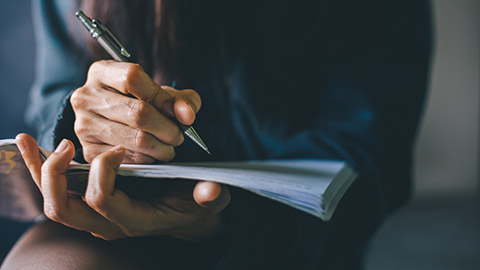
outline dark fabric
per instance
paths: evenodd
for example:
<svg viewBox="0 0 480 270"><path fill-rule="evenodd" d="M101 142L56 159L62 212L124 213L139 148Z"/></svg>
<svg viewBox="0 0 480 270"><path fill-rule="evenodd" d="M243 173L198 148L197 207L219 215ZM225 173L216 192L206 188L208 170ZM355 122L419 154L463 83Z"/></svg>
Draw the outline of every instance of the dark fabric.
<svg viewBox="0 0 480 270"><path fill-rule="evenodd" d="M412 147L424 98L430 55L430 30L429 1L414 0L398 1L367 0L306 1L306 0L234 1L216 6L204 5L203 1L192 1L197 30L194 39L192 83L177 88L193 88L202 96L203 106L197 117L195 128L214 154L210 158L189 140L177 149L176 161L271 159L278 158L312 158L345 160L359 171L361 176L343 198L332 220L327 223L274 202L240 191L234 191L231 204L225 212L229 225L225 248L217 268L226 269L320 269L322 264L328 269L355 269L361 267L362 254L368 239L383 218L406 200L410 192ZM52 148L64 137L71 139L80 147L73 132L74 114L67 100L71 91L82 84L91 60L82 41L82 31L69 22L75 9L68 1L34 1L34 12L37 23L38 71L28 118L41 135L42 146ZM207 28L210 22L221 19L226 31L225 59L219 59L217 51L212 50Z"/></svg>
<svg viewBox="0 0 480 270"><path fill-rule="evenodd" d="M72 91L79 87L85 82L89 61L82 56L68 31L76 29L72 23L74 18L73 7L69 1L32 1L34 28L36 36L36 70L35 81L31 91L29 103L26 114L26 122L37 131L39 145L50 150L53 148L54 129L58 121L63 118L63 113L68 97ZM70 110L65 116L72 122L74 117ZM78 37L78 33L71 36Z"/></svg>

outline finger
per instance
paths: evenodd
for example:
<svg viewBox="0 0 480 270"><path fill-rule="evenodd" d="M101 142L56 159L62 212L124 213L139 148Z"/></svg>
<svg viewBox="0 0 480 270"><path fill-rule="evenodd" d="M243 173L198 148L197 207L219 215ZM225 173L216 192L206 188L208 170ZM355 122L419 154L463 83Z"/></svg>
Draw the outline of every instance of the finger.
<svg viewBox="0 0 480 270"><path fill-rule="evenodd" d="M92 163L95 158L105 152L110 150L115 147L112 145L100 143L82 142L82 145L84 149L84 158L88 163ZM133 164L150 164L155 162L155 159L149 156L142 154L138 152L133 152L129 150L126 150L126 154L122 162L122 163Z"/></svg>
<svg viewBox="0 0 480 270"><path fill-rule="evenodd" d="M56 149L45 162L42 167L42 191L45 198L45 204L52 208L57 208L58 205L66 205L67 201L67 183L65 173L74 155L74 148L72 143L64 138Z"/></svg>
<svg viewBox="0 0 480 270"><path fill-rule="evenodd" d="M124 147L118 146L98 156L92 163L89 175L89 179L85 196L85 201L91 208L111 222L127 231L132 227L131 223L144 219L139 218L142 209L135 208L135 202L128 197L125 193L115 188L115 171L119 166L125 154Z"/></svg>
<svg viewBox="0 0 480 270"><path fill-rule="evenodd" d="M107 60L105 61L98 61L91 65L88 75L88 79L92 78L97 83L99 83L114 89L122 93L132 95L137 98L153 105L162 112L167 110L163 108L165 103L172 99L172 97L151 79L138 64L119 62L111 60Z"/></svg>
<svg viewBox="0 0 480 270"><path fill-rule="evenodd" d="M115 180L116 174L115 170L119 167L125 155L125 150L122 146L117 146L96 157L92 163L89 175L89 179L85 196L85 200L87 204L99 213L103 215L105 214L106 210L110 208L109 204L115 191Z"/></svg>
<svg viewBox="0 0 480 270"><path fill-rule="evenodd" d="M26 165L30 172L35 183L40 190L41 188L41 173L42 161L40 157L38 145L34 138L27 134L23 133L16 136L16 143L21 153Z"/></svg>
<svg viewBox="0 0 480 270"><path fill-rule="evenodd" d="M199 181L196 185L193 191L193 197L195 201L198 204L203 207L208 208L213 210L213 212L218 213L222 210L229 204L230 200L230 193L227 187L214 182L204 181Z"/></svg>
<svg viewBox="0 0 480 270"><path fill-rule="evenodd" d="M150 133L159 140L167 144L177 146L183 142L183 134L175 123L170 119L158 111L155 107L144 101L122 95L115 92L82 88L75 90L75 95L72 95L71 102L75 112L85 110L85 106L93 114L85 114L77 113L77 118L75 124L75 132L81 135L83 132L87 134L91 132L94 127L99 127L104 126L97 123L99 117L128 126L135 129Z"/></svg>
<svg viewBox="0 0 480 270"><path fill-rule="evenodd" d="M173 109L176 119L181 123L185 125L192 125L195 120L196 113L200 110L202 102L200 97L196 91L189 89L181 90L177 90L173 88L166 86L168 87L162 86L174 99L173 104Z"/></svg>
<svg viewBox="0 0 480 270"><path fill-rule="evenodd" d="M182 223L182 218L185 219L185 214L169 210L168 215L166 212L155 207L150 202L130 199L124 192L115 188L115 170L119 165L122 157L121 148L115 148L110 151L106 152L99 156L93 161L89 176L88 184L85 199L88 205L111 222L116 224L127 236L140 236L165 233L173 227L177 227L178 225L173 226L170 224L175 224Z"/></svg>
<svg viewBox="0 0 480 270"><path fill-rule="evenodd" d="M120 145L125 147L129 152L128 158L136 163L144 163L149 161L145 160L145 156L152 160L169 161L175 156L174 146L163 143L151 134L116 122L112 122L99 116L93 116L84 121L81 121L85 128L83 130L75 123L75 129L84 148L84 153L87 161L90 162L99 154L103 152L96 148L97 144Z"/></svg>
<svg viewBox="0 0 480 270"><path fill-rule="evenodd" d="M42 167L42 191L44 198L44 211L47 217L54 221L58 222L70 227L94 233L105 238L118 238L122 236L121 230L113 224L109 222L100 215L87 206L83 201L77 198L69 197L67 191L67 182L65 172L69 165L74 155L74 148L72 143L67 140L63 140L52 155L47 160Z"/></svg>

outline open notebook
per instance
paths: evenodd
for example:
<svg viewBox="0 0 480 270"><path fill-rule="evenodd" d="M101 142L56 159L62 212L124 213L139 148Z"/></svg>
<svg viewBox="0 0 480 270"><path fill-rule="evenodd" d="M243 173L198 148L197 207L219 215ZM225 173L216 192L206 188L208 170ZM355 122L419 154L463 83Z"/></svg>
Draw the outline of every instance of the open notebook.
<svg viewBox="0 0 480 270"><path fill-rule="evenodd" d="M183 179L212 181L241 188L309 213L326 221L330 219L339 201L356 177L356 173L345 163L341 161L315 160L279 160L257 161L222 162L182 163L171 163L159 165L142 165L124 164L116 171L119 176L160 179ZM21 170L26 170L25 166L13 140L0 140L0 182L9 177L16 177L12 173L12 164L18 164L25 167ZM89 168L89 164L71 164L67 172L69 181L85 181ZM41 148L42 156L46 157L51 153Z"/></svg>

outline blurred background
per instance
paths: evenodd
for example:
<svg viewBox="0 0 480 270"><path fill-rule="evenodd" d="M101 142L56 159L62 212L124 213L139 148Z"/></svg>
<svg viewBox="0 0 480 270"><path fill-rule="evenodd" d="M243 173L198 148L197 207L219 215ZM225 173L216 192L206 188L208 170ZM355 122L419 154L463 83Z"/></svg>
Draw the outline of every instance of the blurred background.
<svg viewBox="0 0 480 270"><path fill-rule="evenodd" d="M31 132L24 124L23 119L29 88L33 81L35 64L34 53L35 48L34 43L31 14L30 1L26 0L8 1L10 0L0 0L0 43L0 139L13 138L18 132ZM29 224L9 221L0 218L0 263L8 251L18 237L28 228ZM2 183L0 183L0 188L2 188Z"/></svg>
<svg viewBox="0 0 480 270"><path fill-rule="evenodd" d="M415 190L413 198L409 204L389 218L378 232L372 244L367 260L368 270L425 269L480 269L480 178L479 174L480 88L480 0L432 0L432 10L434 30L434 50L428 99L425 105L423 120L417 140L415 155Z"/></svg>
<svg viewBox="0 0 480 270"><path fill-rule="evenodd" d="M418 136L415 154L415 193L410 203L394 214L384 223L373 240L367 258L367 270L388 269L480 269L480 179L479 175L480 73L480 0L432 0L435 45L428 99L426 104L422 125ZM13 138L18 132L32 132L23 124L23 116L29 88L34 79L34 49L33 31L29 0L0 0L0 70L0 138ZM17 237L30 225L0 219L0 262Z"/></svg>
<svg viewBox="0 0 480 270"><path fill-rule="evenodd" d="M479 108L480 92L480 1L474 0L433 0L433 16L435 41L433 51L434 55L432 64L429 99L426 104L423 122L417 142L416 153L416 190L418 194L455 193L478 193L479 189L479 138L480 112Z"/></svg>

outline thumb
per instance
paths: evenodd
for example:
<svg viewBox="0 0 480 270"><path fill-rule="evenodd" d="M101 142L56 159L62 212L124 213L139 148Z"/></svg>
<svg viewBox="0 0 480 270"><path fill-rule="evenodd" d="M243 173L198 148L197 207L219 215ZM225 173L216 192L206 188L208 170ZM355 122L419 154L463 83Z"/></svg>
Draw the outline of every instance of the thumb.
<svg viewBox="0 0 480 270"><path fill-rule="evenodd" d="M171 104L174 114L174 115L179 122L184 125L191 125L195 120L196 114L200 109L202 102L199 94L195 91L191 89L177 90L167 86L167 87L163 86L162 88L170 94L173 98L173 103Z"/></svg>
<svg viewBox="0 0 480 270"><path fill-rule="evenodd" d="M39 154L39 148L37 143L33 137L27 134L23 133L16 136L16 140L17 146L21 153L24 161L34 181L39 188L41 187L41 173L42 161Z"/></svg>
<svg viewBox="0 0 480 270"><path fill-rule="evenodd" d="M201 181L196 184L193 193L193 197L196 203L203 207L207 208L211 208L212 210L220 212L222 210L229 204L230 200L230 193L227 187L214 182L205 181Z"/></svg>

